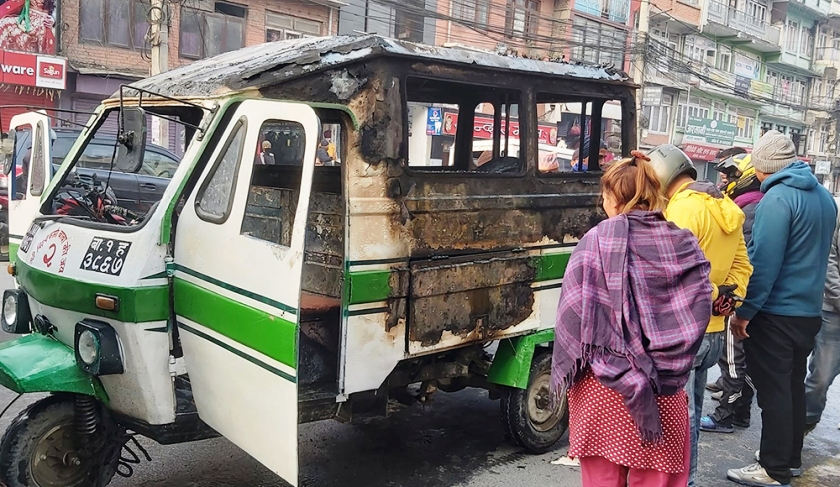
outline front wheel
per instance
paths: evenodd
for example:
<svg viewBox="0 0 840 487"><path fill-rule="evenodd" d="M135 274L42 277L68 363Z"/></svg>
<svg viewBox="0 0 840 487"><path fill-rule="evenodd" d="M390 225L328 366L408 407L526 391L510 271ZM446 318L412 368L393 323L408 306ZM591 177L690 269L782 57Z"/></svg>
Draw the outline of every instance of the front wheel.
<svg viewBox="0 0 840 487"><path fill-rule="evenodd" d="M508 440L516 446L521 446L532 453L545 453L561 438L568 428L568 412L565 394L554 402L551 397L551 352L546 350L536 352L531 366L528 387L524 389L509 387L504 389L501 400L502 421Z"/></svg>
<svg viewBox="0 0 840 487"><path fill-rule="evenodd" d="M78 435L73 395L53 395L31 405L21 412L12 423L0 441L0 479L9 487L104 487L109 483L115 473L122 445L119 441L121 430L100 421L95 434L82 441Z"/></svg>

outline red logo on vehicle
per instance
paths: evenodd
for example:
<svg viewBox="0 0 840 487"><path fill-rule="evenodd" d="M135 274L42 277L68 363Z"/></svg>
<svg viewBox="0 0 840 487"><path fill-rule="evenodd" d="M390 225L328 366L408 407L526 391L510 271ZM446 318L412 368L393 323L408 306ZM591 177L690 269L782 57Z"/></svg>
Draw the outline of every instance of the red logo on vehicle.
<svg viewBox="0 0 840 487"><path fill-rule="evenodd" d="M34 251L30 254L29 262L33 263L38 255L48 269L52 269L53 260L59 253L60 259L56 271L59 275L65 271L66 263L66 258L69 251L70 245L68 238L63 230L55 230L49 234L41 241L38 244Z"/></svg>

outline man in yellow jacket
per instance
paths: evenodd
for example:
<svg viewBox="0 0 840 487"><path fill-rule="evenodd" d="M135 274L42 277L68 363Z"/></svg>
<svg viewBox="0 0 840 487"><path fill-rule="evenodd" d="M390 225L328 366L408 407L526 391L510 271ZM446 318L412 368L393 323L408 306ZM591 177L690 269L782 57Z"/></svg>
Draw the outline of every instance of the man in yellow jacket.
<svg viewBox="0 0 840 487"><path fill-rule="evenodd" d="M748 257L742 227L745 217L740 208L729 198L721 193L712 182L696 181L697 172L690 158L677 147L667 144L656 148L649 154L651 164L659 179L661 188L669 202L664 214L667 219L682 228L690 230L698 239L700 247L711 264L710 278L713 286L714 313L696 358L686 389L688 395L691 448L691 465L689 487L694 487L697 465L697 452L704 391L708 371L719 359L724 346L725 318L733 313L737 297L745 296L748 282L753 270Z"/></svg>

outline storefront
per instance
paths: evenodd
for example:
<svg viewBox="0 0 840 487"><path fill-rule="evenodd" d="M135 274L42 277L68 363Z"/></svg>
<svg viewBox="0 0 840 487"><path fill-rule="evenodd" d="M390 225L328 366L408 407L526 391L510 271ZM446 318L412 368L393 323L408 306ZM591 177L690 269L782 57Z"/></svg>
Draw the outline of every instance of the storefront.
<svg viewBox="0 0 840 487"><path fill-rule="evenodd" d="M736 124L717 120L695 117L689 117L687 122L682 140L681 148L693 161L697 169L699 179L704 179L714 182L719 182L719 174L714 169L714 162L719 152L724 149L733 147L734 141L738 128Z"/></svg>

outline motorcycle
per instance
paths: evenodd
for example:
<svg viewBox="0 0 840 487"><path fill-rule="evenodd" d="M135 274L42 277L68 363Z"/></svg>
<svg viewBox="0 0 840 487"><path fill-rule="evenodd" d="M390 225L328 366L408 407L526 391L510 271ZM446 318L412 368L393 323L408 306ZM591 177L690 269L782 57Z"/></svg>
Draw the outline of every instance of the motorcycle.
<svg viewBox="0 0 840 487"><path fill-rule="evenodd" d="M119 206L117 198L112 188L104 181L100 181L95 174L89 175L75 174L66 185L59 190L54 199L54 208L55 214L83 218L89 218L97 222L124 225L134 225L140 223L143 217L128 209Z"/></svg>

